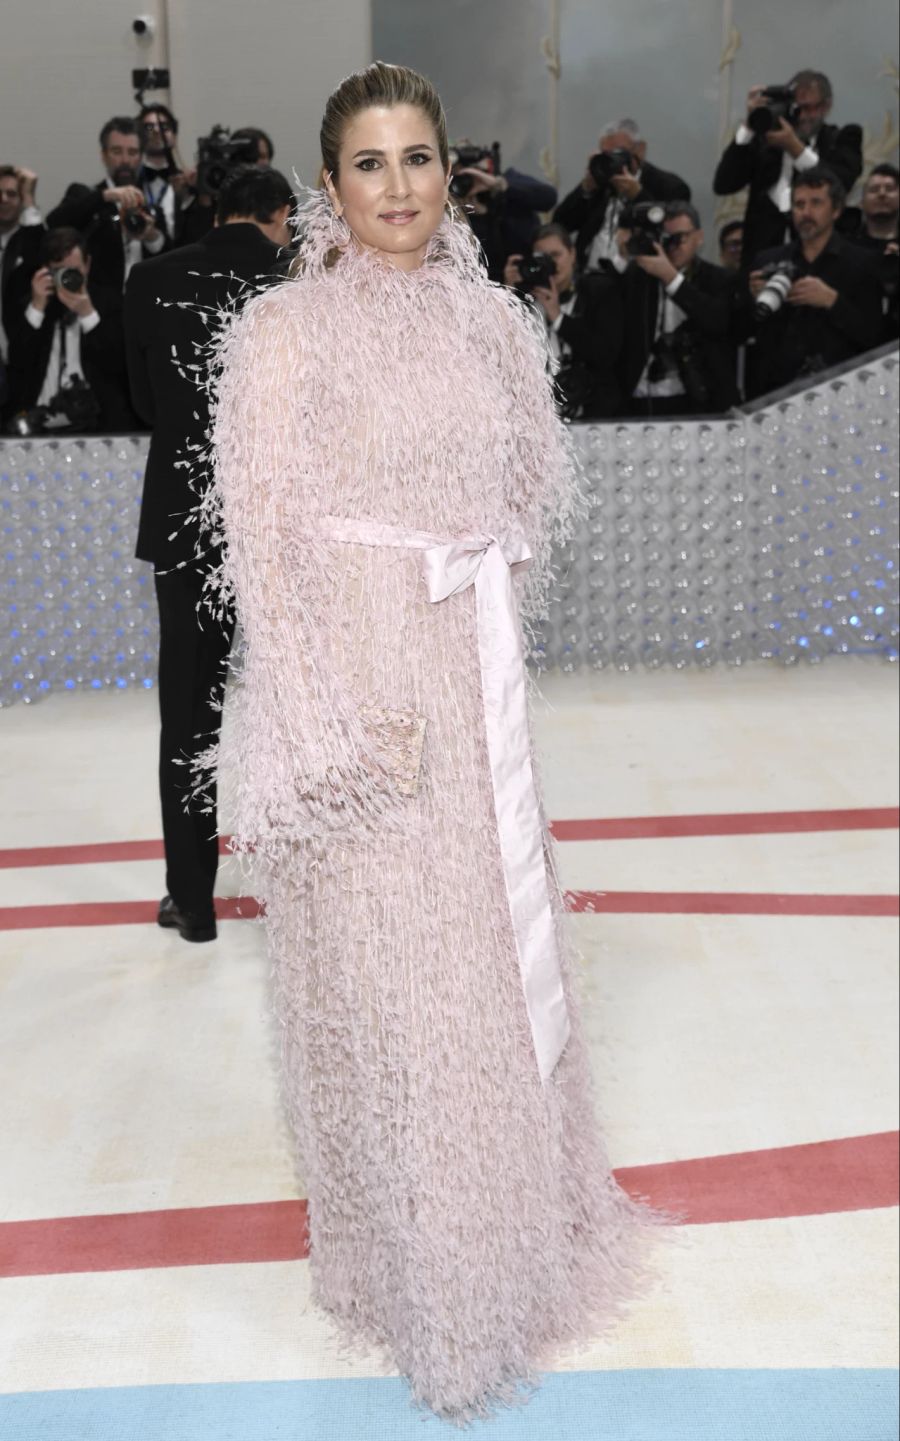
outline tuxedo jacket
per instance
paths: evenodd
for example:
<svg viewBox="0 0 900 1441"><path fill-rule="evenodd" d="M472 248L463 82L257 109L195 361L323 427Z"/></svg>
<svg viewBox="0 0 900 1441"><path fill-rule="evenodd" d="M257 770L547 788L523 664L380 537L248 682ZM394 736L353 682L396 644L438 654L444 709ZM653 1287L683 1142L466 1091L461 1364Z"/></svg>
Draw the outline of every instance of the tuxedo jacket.
<svg viewBox="0 0 900 1441"><path fill-rule="evenodd" d="M184 525L184 517L198 503L203 468L196 453L206 446L209 421L208 395L182 369L199 361L199 351L211 338L209 313L241 301L275 277L281 253L253 223L235 223L213 229L199 242L163 253L133 267L125 292L125 328L128 369L134 406L153 431L145 474L136 551L137 558L152 562L160 571L195 561L196 525Z"/></svg>
<svg viewBox="0 0 900 1441"><path fill-rule="evenodd" d="M619 382L619 365L624 337L624 314L621 284L615 275L587 274L577 280L571 313L561 317L558 334L568 351L561 363L556 382L564 396L571 379L577 381L579 397L583 399L584 407L581 419L588 420L621 414L621 398Z"/></svg>
<svg viewBox="0 0 900 1441"><path fill-rule="evenodd" d="M93 278L101 285L122 293L125 282L125 253L121 226L116 205L103 200L103 192L112 183L105 179L92 187L77 183L69 186L63 199L47 218L48 228L73 226L84 237L91 260Z"/></svg>
<svg viewBox="0 0 900 1441"><path fill-rule="evenodd" d="M97 428L107 432L121 433L134 430L136 418L130 404L125 363L121 296L114 290L98 285L92 275L88 282L88 292L100 318L99 324L79 338L83 375L100 405L101 417ZM51 297L44 312L44 319L40 329L33 328L24 312L17 316L10 332L10 374L15 377L15 410L29 409L37 404L44 382L57 323L71 314L55 297Z"/></svg>
<svg viewBox="0 0 900 1441"><path fill-rule="evenodd" d="M17 309L23 309L27 306L31 278L38 267L39 250L46 227L42 224L20 226L4 248L0 276L3 298L4 329L8 329L10 319Z"/></svg>
<svg viewBox="0 0 900 1441"><path fill-rule="evenodd" d="M736 353L732 331L739 279L735 273L698 258L689 269L673 300L687 316L683 323L694 336L697 359L710 395L710 412L722 412L737 404ZM645 368L655 341L659 308L663 298L663 289L659 281L632 263L621 277L624 297L625 338L621 366L622 387L626 398L632 397Z"/></svg>
<svg viewBox="0 0 900 1441"><path fill-rule="evenodd" d="M758 252L784 244L791 217L778 210L768 194L781 175L784 152L766 143L764 136L755 136L746 146L732 141L720 159L713 182L714 194L729 195L749 187L743 248L744 270L755 268ZM849 194L862 171L863 163L862 149L863 137L861 126L853 124L841 127L826 124L821 127L815 144L820 163L836 176Z"/></svg>
<svg viewBox="0 0 900 1441"><path fill-rule="evenodd" d="M602 227L610 200L618 197L612 185L602 185L594 192L586 193L580 184L564 198L555 211L554 220L565 227L571 234L577 233L576 249L579 267L584 265L591 243ZM639 195L630 204L654 201L665 203L670 201L691 199L690 187L681 177L645 162L641 170Z"/></svg>

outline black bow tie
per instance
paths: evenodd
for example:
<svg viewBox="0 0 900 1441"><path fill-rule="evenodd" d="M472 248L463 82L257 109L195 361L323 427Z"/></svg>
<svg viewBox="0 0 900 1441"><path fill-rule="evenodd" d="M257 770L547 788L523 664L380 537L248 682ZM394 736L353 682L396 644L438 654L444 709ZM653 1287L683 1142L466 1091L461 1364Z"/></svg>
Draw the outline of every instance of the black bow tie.
<svg viewBox="0 0 900 1441"><path fill-rule="evenodd" d="M158 169L144 165L141 168L139 178L141 185L152 185L154 181L168 181L171 176L177 173L175 166L168 166Z"/></svg>

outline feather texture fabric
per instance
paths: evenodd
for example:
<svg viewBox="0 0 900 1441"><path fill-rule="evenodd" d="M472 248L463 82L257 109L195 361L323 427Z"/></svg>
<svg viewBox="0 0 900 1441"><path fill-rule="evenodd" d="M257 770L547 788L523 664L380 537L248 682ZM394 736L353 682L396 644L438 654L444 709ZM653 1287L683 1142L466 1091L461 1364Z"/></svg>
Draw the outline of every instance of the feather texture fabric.
<svg viewBox="0 0 900 1441"><path fill-rule="evenodd" d="M423 585L421 551L330 539L323 517L380 523L451 538L522 529L536 558L521 594L525 622L542 608L552 541L569 527L577 499L565 434L554 413L543 339L513 295L488 283L466 223L446 220L420 269L407 274L358 249L319 195L306 206L303 268L296 277L252 299L219 339L214 372L213 483L201 503L206 534L224 543L224 561L211 582L222 600L236 603L245 643L220 754L203 757L229 792L237 848L254 851L254 882L265 903L286 1096L308 1193L314 1294L347 1339L379 1344L409 1381L416 1399L458 1423L517 1399L556 1348L594 1335L608 1325L642 1282L648 1235L658 1218L624 1195L612 1178L597 1124L549 840L546 855L573 1030L554 1075L542 1085L529 1030L501 860L486 740L473 590L432 605ZM417 789L397 785L365 719L374 709L424 716L427 728Z"/></svg>

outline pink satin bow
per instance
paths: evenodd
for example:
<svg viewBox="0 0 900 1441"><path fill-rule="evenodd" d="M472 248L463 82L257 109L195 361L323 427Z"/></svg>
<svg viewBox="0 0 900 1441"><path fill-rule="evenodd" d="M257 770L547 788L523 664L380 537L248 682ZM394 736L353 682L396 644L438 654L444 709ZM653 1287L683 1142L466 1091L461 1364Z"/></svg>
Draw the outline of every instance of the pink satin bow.
<svg viewBox="0 0 900 1441"><path fill-rule="evenodd" d="M474 584L486 734L502 862L522 981L539 1072L544 1082L551 1076L569 1038L570 1024L562 980L544 849L542 819L533 772L523 654L512 572L529 566L533 557L520 531L503 538L470 539L432 547L425 551L423 568L430 600L438 604Z"/></svg>
<svg viewBox="0 0 900 1441"><path fill-rule="evenodd" d="M423 571L430 601L438 605L474 585L479 653L487 746L498 829L499 847L526 1006L541 1081L549 1080L568 1042L570 1023L563 985L544 845L542 817L533 772L522 643L512 572L530 566L533 557L522 532L516 529L501 539L489 536L443 542L428 534L375 521L325 516L310 520L310 533L327 541L374 546L405 547L423 551Z"/></svg>

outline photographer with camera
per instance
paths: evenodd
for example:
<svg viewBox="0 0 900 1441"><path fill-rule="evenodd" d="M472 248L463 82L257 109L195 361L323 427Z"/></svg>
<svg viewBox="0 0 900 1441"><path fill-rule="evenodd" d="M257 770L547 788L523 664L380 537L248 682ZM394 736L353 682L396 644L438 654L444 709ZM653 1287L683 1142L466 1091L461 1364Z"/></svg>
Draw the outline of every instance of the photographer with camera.
<svg viewBox="0 0 900 1441"><path fill-rule="evenodd" d="M793 181L792 220L797 239L789 244L759 253L749 278L749 289L753 302L753 333L755 342L748 376L750 396L757 396L846 361L879 344L882 331L882 290L873 257L838 233L835 227L844 205L845 193L841 183L825 167L800 172Z"/></svg>
<svg viewBox="0 0 900 1441"><path fill-rule="evenodd" d="M159 688L161 735L159 779L166 860L166 895L159 909L159 922L192 941L212 940L217 932L212 900L218 857L216 816L184 811L185 774L177 759L194 755L201 733L205 744L217 736L221 718L210 702L214 682L223 684L234 620L197 616L204 574L219 559L211 554L196 556L197 528L189 522L207 480L203 455L208 441L209 413L206 377L198 363L210 334L210 317L229 314L277 273L282 246L288 242L293 196L287 180L276 170L245 164L232 169L223 179L217 195L216 227L195 244L175 249L135 267L126 288L125 315L128 366L134 405L153 430L146 469L136 549L137 558L153 563L160 621Z"/></svg>
<svg viewBox="0 0 900 1441"><path fill-rule="evenodd" d="M43 218L36 204L37 176L31 170L12 165L0 165L0 362L5 363L8 357L6 323L9 317L20 312L27 302L27 284L38 263L37 256L44 230Z"/></svg>
<svg viewBox="0 0 900 1441"><path fill-rule="evenodd" d="M77 229L84 237L92 263L94 282L122 293L130 269L142 259L160 253L166 246L165 227L141 187L141 132L136 120L119 115L107 121L100 133L101 160L106 171L106 179L93 187L78 183L69 186L62 201L47 217L48 227Z"/></svg>
<svg viewBox="0 0 900 1441"><path fill-rule="evenodd" d="M874 166L864 185L860 207L845 211L838 223L839 231L853 242L870 252L881 279L884 302L883 339L885 343L900 337L900 305L897 300L900 289L900 232L897 225L900 220L900 171L892 164L882 163Z"/></svg>
<svg viewBox="0 0 900 1441"><path fill-rule="evenodd" d="M501 171L499 144L484 148L465 141L451 151L452 173L450 193L467 215L472 229L481 244L490 278L500 282L508 256L514 253L524 253L530 246L540 224L539 212L551 210L557 201L557 191L549 183L510 168Z"/></svg>
<svg viewBox="0 0 900 1441"><path fill-rule="evenodd" d="M653 203L634 206L626 213L616 240L620 253L629 263L622 277L625 323L621 381L628 413L636 416L722 413L737 403L736 356L731 330L738 280L735 274L700 258L704 236L698 211L688 202L675 201L664 207Z"/></svg>
<svg viewBox="0 0 900 1441"><path fill-rule="evenodd" d="M572 234L577 234L577 257L579 266L584 272L615 268L618 254L616 236L624 210L630 205L654 201L691 200L690 187L678 175L663 171L646 160L646 143L636 122L630 118L609 123L600 134L597 150L590 155L584 178L558 206L553 218Z"/></svg>
<svg viewBox="0 0 900 1441"><path fill-rule="evenodd" d="M60 430L79 431L129 431L136 425L126 386L120 295L93 282L91 262L80 234L68 227L46 231L40 246L37 269L32 277L30 303L10 328L10 376L14 378L16 411L10 428L18 435Z"/></svg>
<svg viewBox="0 0 900 1441"><path fill-rule="evenodd" d="M617 370L623 335L623 315L620 288L616 277L577 274L575 243L563 227L551 222L538 230L529 256L510 255L504 271L504 282L537 305L547 327L548 345L556 365L555 383L560 413L568 420L589 420L615 415L621 412Z"/></svg>
<svg viewBox="0 0 900 1441"><path fill-rule="evenodd" d="M715 195L730 195L749 187L742 263L746 272L759 251L784 244L790 237L792 179L819 165L831 170L848 194L863 170L861 126L852 124L839 128L826 122L833 103L833 90L827 75L808 69L796 73L787 85L755 86L749 91L747 116L720 160L712 185Z"/></svg>

